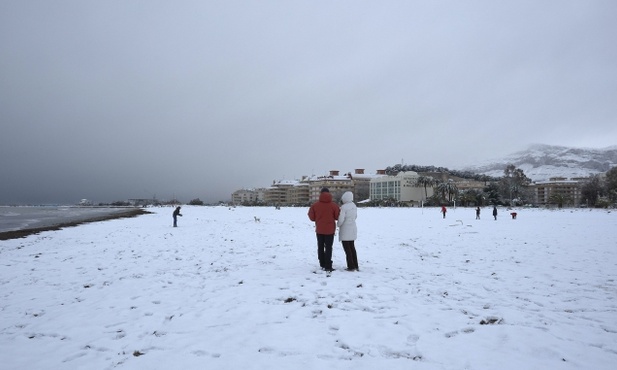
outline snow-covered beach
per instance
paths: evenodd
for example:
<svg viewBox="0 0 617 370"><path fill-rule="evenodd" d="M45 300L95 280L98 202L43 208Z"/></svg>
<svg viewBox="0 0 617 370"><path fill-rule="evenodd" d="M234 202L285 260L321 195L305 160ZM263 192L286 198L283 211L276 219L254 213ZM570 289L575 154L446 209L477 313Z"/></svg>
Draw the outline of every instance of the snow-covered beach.
<svg viewBox="0 0 617 370"><path fill-rule="evenodd" d="M0 368L5 369L373 369L613 369L617 359L617 213L604 210L559 210L521 209L515 221L501 208L497 222L484 207L481 220L476 220L473 208L451 209L443 220L437 208L359 208L357 245L360 272L345 272L343 249L337 240L334 250L334 272L329 276L318 268L314 231L304 208L183 207L178 228L172 228L171 208L151 208L152 214L88 224L0 242Z"/></svg>

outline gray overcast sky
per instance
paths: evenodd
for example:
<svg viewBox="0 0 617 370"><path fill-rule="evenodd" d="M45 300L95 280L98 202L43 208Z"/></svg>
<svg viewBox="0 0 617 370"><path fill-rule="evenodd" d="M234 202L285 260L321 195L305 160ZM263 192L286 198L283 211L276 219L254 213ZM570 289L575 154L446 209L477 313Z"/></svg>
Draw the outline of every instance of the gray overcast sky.
<svg viewBox="0 0 617 370"><path fill-rule="evenodd" d="M617 1L603 1L411 1L53 1L7 0L0 2L0 203L74 203L83 198L102 201L142 198L223 200L238 188L268 186L275 180L363 168L369 173L399 163L455 167L506 155L536 143L596 148L617 145Z"/></svg>

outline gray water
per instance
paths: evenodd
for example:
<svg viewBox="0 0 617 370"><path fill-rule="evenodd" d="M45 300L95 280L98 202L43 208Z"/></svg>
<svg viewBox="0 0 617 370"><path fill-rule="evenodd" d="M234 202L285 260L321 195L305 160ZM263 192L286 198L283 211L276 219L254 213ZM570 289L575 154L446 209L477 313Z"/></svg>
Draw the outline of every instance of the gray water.
<svg viewBox="0 0 617 370"><path fill-rule="evenodd" d="M0 206L0 232L12 231L44 227L48 227L70 222L79 222L116 213L126 212L128 208L90 207L60 206L38 206L18 207Z"/></svg>

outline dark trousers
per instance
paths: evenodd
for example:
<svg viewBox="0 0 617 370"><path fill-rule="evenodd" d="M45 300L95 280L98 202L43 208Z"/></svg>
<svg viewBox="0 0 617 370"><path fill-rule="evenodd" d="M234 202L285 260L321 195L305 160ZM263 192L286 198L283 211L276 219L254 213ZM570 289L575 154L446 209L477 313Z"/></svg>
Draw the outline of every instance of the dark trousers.
<svg viewBox="0 0 617 370"><path fill-rule="evenodd" d="M354 241L342 241L343 248L345 252L346 256L347 268L349 270L357 270L359 269L356 250L355 247Z"/></svg>
<svg viewBox="0 0 617 370"><path fill-rule="evenodd" d="M316 234L317 238L317 244L318 250L317 248L319 262L321 267L327 269L332 269L332 248L334 240L334 234L329 235L321 234Z"/></svg>
<svg viewBox="0 0 617 370"><path fill-rule="evenodd" d="M173 227L177 227L177 216L173 216Z"/></svg>

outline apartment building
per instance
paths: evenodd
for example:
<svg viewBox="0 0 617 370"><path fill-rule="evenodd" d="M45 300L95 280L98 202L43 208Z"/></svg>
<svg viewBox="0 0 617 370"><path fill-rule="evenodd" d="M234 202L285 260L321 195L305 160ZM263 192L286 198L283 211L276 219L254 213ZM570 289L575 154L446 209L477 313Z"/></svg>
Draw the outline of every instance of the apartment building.
<svg viewBox="0 0 617 370"><path fill-rule="evenodd" d="M560 194L566 197L569 201L568 203L575 206L579 205L581 201L581 190L584 183L590 179L584 178L569 179L562 177L554 177L546 181L537 182L531 185L534 191L535 199L535 204L540 205L545 205L550 204L550 197L554 194Z"/></svg>
<svg viewBox="0 0 617 370"><path fill-rule="evenodd" d="M292 187L287 190L288 194L287 197L289 204L296 205L302 205L308 203L309 195L309 186L308 182L301 182L303 181L297 183Z"/></svg>
<svg viewBox="0 0 617 370"><path fill-rule="evenodd" d="M244 204L252 204L264 202L265 198L266 189L261 188L259 189L241 189L236 191L232 193L232 203L237 205Z"/></svg>
<svg viewBox="0 0 617 370"><path fill-rule="evenodd" d="M273 185L266 189L265 196L265 203L271 205L289 205L293 204L291 197L292 189L298 184L298 180L281 180L279 181L273 181Z"/></svg>
<svg viewBox="0 0 617 370"><path fill-rule="evenodd" d="M344 192L349 191L354 191L353 181L350 174L340 176L338 170L331 170L329 175L325 176L315 176L308 179L309 189L309 203L317 202L322 188L326 187L332 195L334 201L338 201Z"/></svg>

